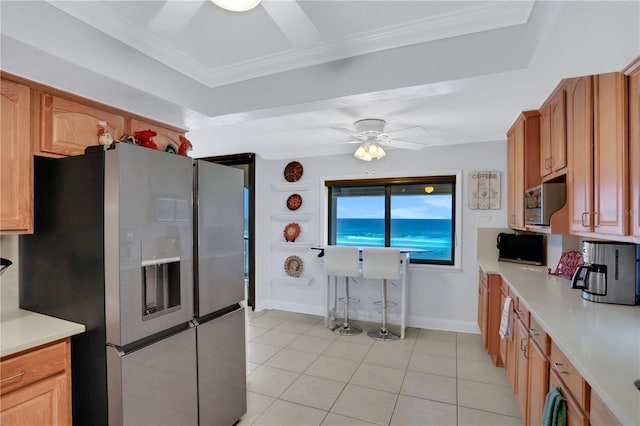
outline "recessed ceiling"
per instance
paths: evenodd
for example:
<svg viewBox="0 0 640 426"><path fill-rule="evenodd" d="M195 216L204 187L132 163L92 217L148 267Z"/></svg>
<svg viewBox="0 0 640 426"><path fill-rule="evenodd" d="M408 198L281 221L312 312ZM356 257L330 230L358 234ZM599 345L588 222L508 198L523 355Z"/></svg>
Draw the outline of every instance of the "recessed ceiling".
<svg viewBox="0 0 640 426"><path fill-rule="evenodd" d="M331 127L353 128L353 122L364 117L386 119L388 131L419 125L425 131L418 141L426 146L500 140L520 110L537 108L558 82L564 77L619 70L640 53L640 8L638 2L578 1L561 2L497 1L320 1L266 0L250 12L238 13L221 10L209 1L1 1L1 65L4 70L190 130L196 157L252 151L268 159L353 152L348 136Z"/></svg>

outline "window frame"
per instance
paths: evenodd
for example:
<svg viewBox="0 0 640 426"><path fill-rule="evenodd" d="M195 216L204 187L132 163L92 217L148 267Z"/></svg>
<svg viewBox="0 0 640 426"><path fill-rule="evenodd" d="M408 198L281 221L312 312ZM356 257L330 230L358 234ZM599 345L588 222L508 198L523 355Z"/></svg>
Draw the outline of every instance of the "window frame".
<svg viewBox="0 0 640 426"><path fill-rule="evenodd" d="M385 207L385 229L384 246L389 248L391 239L391 207L392 187L402 185L438 183L449 183L453 185L452 202L452 215L451 260L442 260L410 259L411 265L416 265L433 267L460 268L461 263L461 251L457 244L461 227L460 221L461 217L460 205L461 193L461 172L450 172L426 175L398 177L384 177L359 179L355 178L324 180L325 191L325 199L327 208L325 217L327 221L326 232L326 243L335 245L335 223L330 219L336 215L336 207L333 202L332 188L350 186L354 187L363 186L375 186L384 187Z"/></svg>

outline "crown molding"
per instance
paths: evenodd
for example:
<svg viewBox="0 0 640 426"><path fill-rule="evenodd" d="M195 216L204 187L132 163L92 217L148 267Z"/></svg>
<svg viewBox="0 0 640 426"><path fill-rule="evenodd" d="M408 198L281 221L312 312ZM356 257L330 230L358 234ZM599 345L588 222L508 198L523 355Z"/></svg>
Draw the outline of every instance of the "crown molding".
<svg viewBox="0 0 640 426"><path fill-rule="evenodd" d="M96 29L128 45L167 66L211 88L294 69L404 46L523 24L527 22L535 2L514 0L486 2L471 2L471 6L465 9L380 28L346 37L330 39L307 48L295 48L222 67L212 68L183 53L145 29L106 8L98 2L80 1L58 1L46 0L49 4L78 19Z"/></svg>

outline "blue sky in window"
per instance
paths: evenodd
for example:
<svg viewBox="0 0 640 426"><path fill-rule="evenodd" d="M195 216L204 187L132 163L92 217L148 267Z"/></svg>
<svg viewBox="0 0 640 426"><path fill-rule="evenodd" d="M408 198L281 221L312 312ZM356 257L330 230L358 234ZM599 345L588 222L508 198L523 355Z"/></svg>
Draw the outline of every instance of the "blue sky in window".
<svg viewBox="0 0 640 426"><path fill-rule="evenodd" d="M392 196L392 218L397 219L450 219L452 216L451 195L444 194L440 195ZM339 197L337 205L337 218L351 218L384 219L384 196L362 197Z"/></svg>

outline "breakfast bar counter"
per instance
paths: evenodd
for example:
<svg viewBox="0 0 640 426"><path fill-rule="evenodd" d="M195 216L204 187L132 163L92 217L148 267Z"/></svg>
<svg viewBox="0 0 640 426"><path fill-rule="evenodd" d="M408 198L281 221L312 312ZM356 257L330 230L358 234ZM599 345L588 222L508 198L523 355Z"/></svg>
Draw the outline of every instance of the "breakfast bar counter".
<svg viewBox="0 0 640 426"><path fill-rule="evenodd" d="M640 378L640 306L613 305L593 302L582 299L580 290L570 289L570 280L548 274L546 268L509 263L488 259L478 259L479 264L485 272L499 274L506 281L559 348L622 424L627 425L640 425L640 391L634 385L634 381Z"/></svg>

